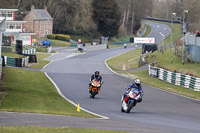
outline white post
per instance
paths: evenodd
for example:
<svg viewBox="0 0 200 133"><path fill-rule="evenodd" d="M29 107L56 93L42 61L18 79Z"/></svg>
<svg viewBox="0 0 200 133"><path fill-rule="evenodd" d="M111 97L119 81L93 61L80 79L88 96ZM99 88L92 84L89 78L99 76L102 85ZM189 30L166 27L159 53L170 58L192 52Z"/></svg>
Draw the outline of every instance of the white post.
<svg viewBox="0 0 200 133"><path fill-rule="evenodd" d="M171 63L173 63L173 56L172 52L173 40L173 16L177 15L175 14L177 13L172 13L171 16L171 43L170 47L171 55Z"/></svg>
<svg viewBox="0 0 200 133"><path fill-rule="evenodd" d="M5 32L6 28L6 23L5 22L6 18L0 22L0 55L1 57L2 45L2 33ZM0 78L2 74L2 68L1 65L2 67L1 61L2 63L1 59L0 57Z"/></svg>
<svg viewBox="0 0 200 133"><path fill-rule="evenodd" d="M183 49L185 45L185 35L183 31L183 40L182 53L182 63L184 66L184 53ZM184 10L183 15L183 25L184 27L185 19L185 13L188 13L188 10Z"/></svg>

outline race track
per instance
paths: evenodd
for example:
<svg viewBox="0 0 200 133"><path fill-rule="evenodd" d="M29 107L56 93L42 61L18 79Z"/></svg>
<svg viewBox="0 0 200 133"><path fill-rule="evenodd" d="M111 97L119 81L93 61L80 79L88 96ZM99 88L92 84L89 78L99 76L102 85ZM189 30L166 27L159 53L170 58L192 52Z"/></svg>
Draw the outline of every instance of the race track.
<svg viewBox="0 0 200 133"><path fill-rule="evenodd" d="M156 88L148 86L143 84L144 95L142 103L136 105L136 106L129 114L120 112L120 102L122 93L125 87L133 82L132 80L121 76L114 73L107 68L105 64L105 60L109 58L128 51L135 48L131 46L126 49L120 48L103 50L84 54L69 58L64 58L60 60L52 59L55 60L41 71L47 72L48 76L56 83L63 95L75 103L88 110L101 115L108 117L112 120L120 121L129 124L133 131L135 131L134 128L137 128L137 124L145 126L143 128L147 130L151 127L160 130L171 132L200 132L200 102L187 98L166 92ZM90 99L88 91L88 83L90 77L96 70L100 71L104 81L104 83L100 92L94 99ZM160 32L166 36L170 34L170 29L167 25L158 24L150 22L144 22L152 26L152 31L149 37L157 37L157 42L162 42L162 37ZM59 53L65 53L69 52L62 49Z"/></svg>

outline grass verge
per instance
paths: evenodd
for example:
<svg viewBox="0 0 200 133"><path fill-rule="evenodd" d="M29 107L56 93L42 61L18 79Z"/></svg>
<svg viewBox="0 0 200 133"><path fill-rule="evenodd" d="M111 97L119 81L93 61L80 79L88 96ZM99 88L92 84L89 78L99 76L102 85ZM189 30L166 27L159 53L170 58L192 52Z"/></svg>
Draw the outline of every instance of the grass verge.
<svg viewBox="0 0 200 133"><path fill-rule="evenodd" d="M42 113L48 114L67 115L71 116L88 117L97 117L95 116L90 114L82 111L81 112L77 112L75 107L60 96L57 92L57 91L53 85L46 77L44 73L35 71L25 70L13 68L5 68L6 76L6 81L5 81L8 92L0 107L1 112L2 111L17 112L21 112Z"/></svg>
<svg viewBox="0 0 200 133"><path fill-rule="evenodd" d="M173 23L173 43L174 45L176 41L180 39L183 35L182 34L182 24L179 24ZM171 39L170 33L165 39L164 42L165 45L169 45L171 42L170 38ZM148 20L147 21L158 23L163 24L164 24L170 27L171 27L171 23L167 22L154 21Z"/></svg>
<svg viewBox="0 0 200 133"><path fill-rule="evenodd" d="M50 56L52 54L46 53L36 53L37 58L37 62L39 63L31 63L31 68L40 68L40 69L44 67L44 66L50 62L51 61L45 60L43 59L46 58Z"/></svg>
<svg viewBox="0 0 200 133"><path fill-rule="evenodd" d="M108 63L108 64L111 68L112 69L116 71L121 70L126 70L136 68L138 67L138 63L140 59L140 56L142 49L135 49L137 50L132 50L128 52L122 54L118 56L114 57L106 62Z"/></svg>
<svg viewBox="0 0 200 133"><path fill-rule="evenodd" d="M2 55L5 56L16 58L23 58L25 56L17 54L16 53L6 52L2 52Z"/></svg>
<svg viewBox="0 0 200 133"><path fill-rule="evenodd" d="M155 52L147 56L147 63L154 62L152 61L156 61L158 62L157 66L164 68L171 71L178 72L191 75L193 76L200 77L200 64L193 64L187 63L189 64L182 65L181 60L180 58L174 55L174 50L173 53L173 64L171 64L171 54L170 49L167 49L163 54L160 52ZM143 71L130 72L125 74L133 74L133 75L128 77L135 77L134 75L138 76L144 83L149 85L152 86L176 93L182 95L186 96L200 100L200 93L178 86L171 84L168 83L152 77L148 76L148 70L141 70ZM118 56L113 58L107 61L108 65L114 70L122 70L122 65L124 65L124 64L128 66L128 64L127 60L129 60L129 57L133 56L133 52L135 57L140 56L140 53L132 51L131 53L131 51ZM181 25L179 24L174 24L174 30L173 28L174 33L173 38L174 36L174 42L182 37L181 30ZM165 41L169 43L170 43L170 36L168 36ZM138 62L137 58L132 62ZM129 68L134 68L134 65L130 65L131 67ZM162 23L168 25L171 23ZM157 22L158 24L158 21L154 21Z"/></svg>
<svg viewBox="0 0 200 133"><path fill-rule="evenodd" d="M132 74L141 79L142 83L144 83L154 87L162 89L168 91L178 94L182 95L196 99L200 100L200 93L196 92L192 90L189 90L189 89L178 86L162 81L157 78L155 78L151 76L148 75L148 70L142 70L138 71L134 71L129 73L120 73L123 74ZM134 77L133 75L132 77Z"/></svg>
<svg viewBox="0 0 200 133"><path fill-rule="evenodd" d="M134 36L133 34L131 34L118 38L114 37L110 40L113 40L115 42L122 42L129 41L131 37L135 37Z"/></svg>
<svg viewBox="0 0 200 133"><path fill-rule="evenodd" d="M46 53L47 51L47 49L43 47L37 46L38 47L34 46L33 46L31 47L36 48L36 52L42 52Z"/></svg>
<svg viewBox="0 0 200 133"><path fill-rule="evenodd" d="M43 40L47 40L52 42L51 45L51 46L55 46L66 47L70 46L70 43L66 41L56 40L52 39L40 38L33 38L39 41L38 42L40 45ZM39 52L38 50L37 52ZM41 50L41 52L42 52L42 51Z"/></svg>
<svg viewBox="0 0 200 133"><path fill-rule="evenodd" d="M0 132L3 133L14 133L12 132L17 133L124 133L126 132L118 131L105 130L91 129L80 129L76 128L78 129L70 128L58 128L46 127L30 126L3 126L1 127L0 128Z"/></svg>
<svg viewBox="0 0 200 133"><path fill-rule="evenodd" d="M175 56L174 51L173 52L173 64L171 64L171 54L170 49L167 49L165 53L163 54L160 52L156 52L149 55L148 54L147 62L149 63L155 61L159 62L158 63L157 66L164 68L168 70L181 73L190 75L198 77L200 77L200 64L193 64L189 62L190 63L184 63L186 64L182 65L181 60L179 57Z"/></svg>
<svg viewBox="0 0 200 133"><path fill-rule="evenodd" d="M132 34L128 35L124 37L118 38L120 39L114 38L112 38L113 41L118 42L128 41L131 37L135 37L133 36L135 35ZM144 35L141 37L146 37L150 34L151 30L151 27L149 25L145 25L146 27L146 31ZM124 46L122 45L114 45L110 42L108 44L110 49L111 48L118 48Z"/></svg>

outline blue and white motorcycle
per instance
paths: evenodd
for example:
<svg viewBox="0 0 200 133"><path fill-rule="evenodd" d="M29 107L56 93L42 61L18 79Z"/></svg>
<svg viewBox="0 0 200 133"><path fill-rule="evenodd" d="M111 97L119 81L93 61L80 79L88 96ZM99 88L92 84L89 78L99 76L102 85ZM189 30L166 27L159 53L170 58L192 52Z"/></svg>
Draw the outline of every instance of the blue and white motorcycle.
<svg viewBox="0 0 200 133"><path fill-rule="evenodd" d="M141 97L139 90L136 88L131 88L131 90L127 93L126 97L124 94L122 95L121 104L121 111L124 112L129 113L134 106L137 106L135 105L139 102L138 101Z"/></svg>

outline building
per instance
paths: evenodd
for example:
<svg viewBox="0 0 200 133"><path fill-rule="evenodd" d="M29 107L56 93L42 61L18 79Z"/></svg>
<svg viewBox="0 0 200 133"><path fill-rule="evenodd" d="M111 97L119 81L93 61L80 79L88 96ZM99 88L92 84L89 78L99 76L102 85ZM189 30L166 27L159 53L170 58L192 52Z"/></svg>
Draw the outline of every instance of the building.
<svg viewBox="0 0 200 133"><path fill-rule="evenodd" d="M16 21L15 18L15 12L19 10L17 9L0 9L0 22L4 20L5 18L6 28L6 29L3 35L3 45L10 45L12 43L16 43L16 40L22 40L24 46L25 45L32 45L32 35L34 35L34 33L27 33L23 31L25 31L24 27L24 23L25 25L26 21Z"/></svg>
<svg viewBox="0 0 200 133"><path fill-rule="evenodd" d="M35 10L34 5L32 5L31 10L25 17L24 20L28 22L23 26L25 26L26 32L31 32L36 33L36 36L39 37L45 37L49 34L52 34L53 28L53 19L50 15L47 10L47 9L46 5L44 9L36 9Z"/></svg>

